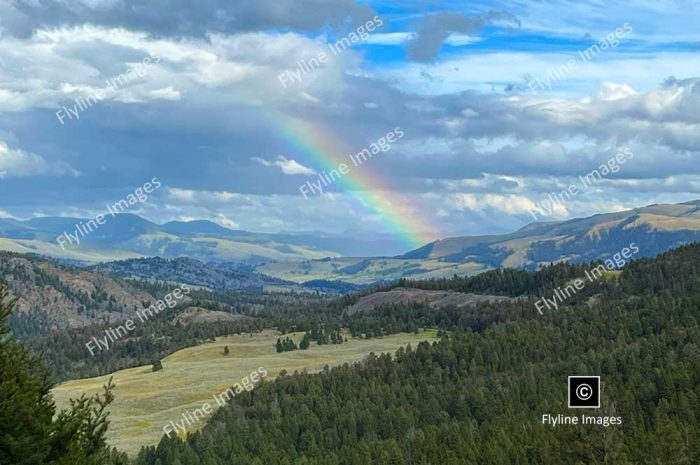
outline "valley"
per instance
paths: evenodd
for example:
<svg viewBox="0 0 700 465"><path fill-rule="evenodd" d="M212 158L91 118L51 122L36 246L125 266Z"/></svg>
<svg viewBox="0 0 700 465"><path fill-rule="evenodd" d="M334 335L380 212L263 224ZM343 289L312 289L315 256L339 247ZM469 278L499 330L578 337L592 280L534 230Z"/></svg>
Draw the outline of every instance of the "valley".
<svg viewBox="0 0 700 465"><path fill-rule="evenodd" d="M700 239L700 199L678 204L658 204L569 220L531 223L509 234L446 237L395 255L369 255L365 253L397 249L384 243L381 236L359 240L346 235L279 234L275 235L233 230L208 221L173 222L157 225L135 215L118 215L79 246L70 246L64 251L52 242L60 229L79 220L72 218L38 218L23 222L0 218L0 249L58 257L80 265L92 265L92 269L125 277L179 282L226 290L259 287L275 290L302 290L301 285L314 281L339 282L364 286L379 282L391 282L405 277L418 279L445 278L455 275L469 276L500 267L535 269L542 265L566 260L578 263L607 258L632 240L640 246L642 256L652 256L679 245Z"/></svg>
<svg viewBox="0 0 700 465"><path fill-rule="evenodd" d="M592 281L552 311L536 312L536 299L584 275L592 264L556 263L533 271L511 268L495 269L471 276L418 280L402 279L395 283L340 296L304 294L269 294L259 291L232 291L193 290L187 303L164 312L93 358L76 343L100 327L94 324L29 337L28 347L58 368L64 380L50 391L58 408L72 408L71 399L97 394L112 379L114 397L105 410L110 423L104 439L139 465L157 465L165 453L197 458L241 456L249 461L259 457L274 462L288 453L287 442L298 441L298 448L313 456L313 444L333 454L369 454L377 464L389 452L404 457L403 448L412 443L410 432L415 424L426 435L416 447L423 460L440 452L433 446L444 436L459 434L459 452L475 460L483 454L496 454L494 445L500 441L484 424L493 418L521 442L532 436L539 441L559 441L545 426L522 431L523 418L536 418L544 407L550 411L565 402L564 376L573 369L602 374L606 381L605 404L627 422L649 410L660 416L664 404L645 398L624 396L640 373L658 369L657 361L671 359L654 356L629 359L633 351L679 353L669 386L658 376L649 387L657 397L664 388L677 393L676 407L695 394L696 379L687 378L698 365L696 305L698 293L697 268L700 245L690 244L656 256L633 261L604 279ZM639 449L626 445L659 440L662 429L621 431L627 454L635 457L654 453L654 448ZM257 371L267 377L250 392L241 392L230 402L218 404L223 392ZM156 298L169 289L169 284L129 279L129 285ZM219 409L190 422L195 411L220 405ZM75 362L99 376L76 377ZM352 434L332 438L336 425L347 425ZM382 439L397 430L401 449ZM601 440L597 431L585 432L587 444ZM463 428L480 424L474 436L465 435ZM163 440L166 425L180 434ZM613 368L630 365L631 378ZM512 459L521 453L511 446L505 450ZM691 419L682 425L696 436ZM350 441L351 449L343 450L340 440ZM300 430L314 442L297 438ZM76 270L80 272L105 277L101 272ZM696 452L686 448L681 453L687 457ZM375 445L369 450L362 445L366 440ZM671 442L682 449L682 439Z"/></svg>
<svg viewBox="0 0 700 465"><path fill-rule="evenodd" d="M186 441L185 429L190 434L221 420L216 397L260 368L267 373L264 385L253 392L267 392L276 381L296 383L295 373L305 373L301 378L324 372L325 366L359 371L370 353L399 356L407 346L418 347L423 341L450 344L445 331L482 333L514 323L528 325L538 317L548 319L580 307L600 311L605 296L614 300L619 293L643 294L643 287L629 290L630 275L638 282L645 266L670 263L663 256L648 263L642 256L654 255L700 236L699 201L684 204L655 206L556 223L535 223L509 235L447 238L395 257L294 256L291 260L273 256L240 261L205 261L190 257L144 257L89 263L14 252L0 252L0 270L12 296L18 296L16 312L9 318L13 334L51 365L55 379L63 381L51 391L58 408L70 408L70 400L99 393L112 377L114 401L108 407L110 426L106 436L107 443L132 457L159 444L168 424ZM536 299L586 273L586 263L612 258L621 243L629 244L632 239L639 244L639 259L621 271L609 272L616 279L593 281L549 316L536 313ZM124 321L181 285L186 282L193 290L175 306L144 322L106 349L95 351L93 357L82 345L118 321ZM220 408L226 412L246 409L255 397L241 395ZM225 235L234 234L197 222L198 235ZM215 411L190 423L191 414L207 404ZM168 225L168 234L191 233L189 224ZM289 338L294 350L276 342ZM295 348L308 338L309 349ZM671 251L671 256L689 254L685 251Z"/></svg>
<svg viewBox="0 0 700 465"><path fill-rule="evenodd" d="M0 0L0 465L700 465L700 105L699 2L502 1L454 2L391 2L372 0L145 1L141 0Z"/></svg>

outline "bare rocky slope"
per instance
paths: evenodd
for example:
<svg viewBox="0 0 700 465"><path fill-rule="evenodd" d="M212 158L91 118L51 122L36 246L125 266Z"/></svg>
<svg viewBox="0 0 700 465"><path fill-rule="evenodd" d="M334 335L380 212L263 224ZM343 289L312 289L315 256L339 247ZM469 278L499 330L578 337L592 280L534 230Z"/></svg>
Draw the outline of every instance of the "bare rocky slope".
<svg viewBox="0 0 700 465"><path fill-rule="evenodd" d="M155 299L149 293L135 288L124 281L117 280L107 275L57 263L37 256L0 252L0 277L9 284L11 294L19 299L16 306L17 317L29 317L40 326L51 328L80 327L98 322L122 320L136 309L140 309L153 303Z"/></svg>

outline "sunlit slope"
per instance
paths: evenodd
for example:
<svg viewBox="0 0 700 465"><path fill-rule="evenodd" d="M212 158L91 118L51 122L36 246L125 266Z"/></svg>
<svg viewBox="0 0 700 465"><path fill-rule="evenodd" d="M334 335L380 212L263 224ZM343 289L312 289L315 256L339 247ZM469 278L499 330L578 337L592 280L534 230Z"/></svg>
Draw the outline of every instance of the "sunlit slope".
<svg viewBox="0 0 700 465"><path fill-rule="evenodd" d="M437 339L434 331L428 331L417 334L398 334L381 338L365 340L349 338L349 342L338 345L313 345L307 350L277 353L274 345L280 333L267 331L260 334L222 337L215 342L179 351L163 360L163 370L153 373L150 366L128 369L114 373L115 391L116 398L110 410L110 427L108 438L110 444L133 455L144 445L156 444L163 435L162 427L170 421L181 421L183 412L200 408L205 401L217 406L212 394L219 394L260 367L264 367L269 372L268 379L273 379L284 369L291 373L297 370L319 371L326 365L334 366L349 362L359 361L370 352L380 353L393 352L409 343L415 345L421 341ZM69 399L77 397L84 393L92 394L98 392L111 376L100 377L66 382L55 388L53 392L59 408L67 406ZM301 338L301 332L291 335L297 343ZM224 346L229 346L229 356L222 356Z"/></svg>
<svg viewBox="0 0 700 465"><path fill-rule="evenodd" d="M472 262L456 263L448 263L437 260L409 260L394 258L337 258L337 259L294 261L267 263L256 268L257 272L277 278L300 283L320 279L333 281L337 280L357 284L369 284L381 281L391 281L406 277L434 278L451 277L455 274L464 275L473 275L491 268L481 264Z"/></svg>
<svg viewBox="0 0 700 465"><path fill-rule="evenodd" d="M536 267L553 261L566 260L591 261L617 252L621 246L633 241L637 242L644 256L652 256L684 243L700 239L700 200L685 203L656 205L558 222L533 223L513 233L499 236L475 236L453 237L437 241L404 255L400 258L410 259L440 260L446 262L461 262L468 261L498 266Z"/></svg>
<svg viewBox="0 0 700 465"><path fill-rule="evenodd" d="M307 260L294 262L270 263L259 266L257 271L279 278L297 282L316 279L337 280L361 284L385 280L394 280L402 277L419 279L449 277L455 274L470 275L498 267L509 267L535 269L544 264L561 261L587 262L609 258L634 241L640 250L639 256L653 256L683 244L700 240L700 200L674 205L655 205L624 211L603 214L557 222L539 222L530 224L513 233L501 235L463 236L440 239L397 257L385 258Z"/></svg>

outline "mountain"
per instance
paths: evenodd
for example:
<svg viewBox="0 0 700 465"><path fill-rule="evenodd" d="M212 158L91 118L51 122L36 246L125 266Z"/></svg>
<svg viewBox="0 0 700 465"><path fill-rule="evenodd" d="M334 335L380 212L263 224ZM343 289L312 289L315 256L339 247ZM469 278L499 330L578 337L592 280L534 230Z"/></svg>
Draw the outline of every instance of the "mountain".
<svg viewBox="0 0 700 465"><path fill-rule="evenodd" d="M513 267L536 268L540 265L563 260L583 262L607 258L633 242L639 246L642 256L654 256L675 246L700 239L700 200L674 205L654 205L621 212L603 214L560 222L532 223L511 234L496 236L477 236L455 237L433 242L399 257L406 259L437 259L447 263L460 263L472 261L496 267Z"/></svg>
<svg viewBox="0 0 700 465"><path fill-rule="evenodd" d="M103 225L88 226L88 220L80 218L67 218L45 217L22 221L0 218L0 249L23 253L33 253L90 263L133 258L157 256L169 258L185 256L205 261L245 261L256 263L272 260L281 260L319 258L340 255L337 251L321 249L309 236L280 235L252 233L229 229L208 221L174 222L158 225L133 214L122 214L106 218ZM84 235L76 231L76 224L78 229L90 227L91 231ZM64 249L57 242L58 235L62 235ZM69 243L66 233L75 238Z"/></svg>
<svg viewBox="0 0 700 465"><path fill-rule="evenodd" d="M652 256L678 245L700 239L700 200L678 204L651 205L630 210L565 221L532 223L511 234L453 237L439 240L394 257L379 256L347 257L348 252L395 248L384 237L353 239L359 235L333 236L320 233L296 234L265 234L229 229L209 221L175 221L159 225L134 215L117 215L81 239L81 243L66 246L65 252L56 242L56 237L65 231L75 233L75 223L87 224L85 219L44 217L25 221L0 219L0 249L25 253L29 252L85 263L94 263L152 257L174 258L187 257L207 264L212 270L187 271L184 275L209 274L204 280L206 287L237 289L236 265L228 262L244 263L255 267L255 271L284 281L332 283L342 282L361 285L410 277L418 279L470 275L498 267L536 268L543 264L565 260L579 262L609 258L634 241L640 250L638 256ZM135 267L139 262L112 264L103 270L123 275L128 272L124 266ZM134 275L148 279L167 279L168 269L160 271ZM379 240L372 248L366 244L374 239ZM254 278L246 275L244 287ZM268 279L257 276L261 283Z"/></svg>
<svg viewBox="0 0 700 465"><path fill-rule="evenodd" d="M98 323L120 321L132 317L135 309L141 309L155 302L154 296L167 287L173 288L185 283L195 289L219 291L244 291L279 290L306 293L313 291L329 294L347 293L362 288L350 284L330 282L309 283L303 286L255 272L250 265L231 263L205 263L189 258L168 259L156 257L107 262L87 267L78 267L36 255L0 251L0 280L8 283L12 296L19 296L16 315L22 322L14 322L15 329L19 323L31 334L50 329L76 328ZM284 300L286 294L279 294L279 302L291 303ZM270 302L277 301L275 297L266 297Z"/></svg>
<svg viewBox="0 0 700 465"><path fill-rule="evenodd" d="M185 221L173 221L160 225L132 214L121 214L107 217L102 225L97 225L84 218L42 217L24 221L0 218L0 249L21 253L35 253L80 263L91 263L157 256L167 258L188 257L207 262L221 262L232 261L258 264L270 261L300 260L342 256L374 256L400 253L404 250L393 236L382 234L361 234L350 232L343 234L331 234L320 232L267 234L230 229L207 220ZM75 238L70 244L63 235L64 249L57 242L57 236L69 233ZM91 231L84 236L75 230L77 224L79 228L90 227Z"/></svg>
<svg viewBox="0 0 700 465"><path fill-rule="evenodd" d="M583 262L609 258L634 242L640 251L635 257L652 256L684 243L700 240L700 200L677 204L657 204L635 209L558 222L540 222L530 224L513 233L502 235L465 236L442 239L392 258L329 258L296 262L265 263L256 268L259 272L291 281L302 282L310 280L337 280L359 284L400 279L404 277L419 279L457 275L473 275L485 270L501 267L535 269L544 264L561 261Z"/></svg>

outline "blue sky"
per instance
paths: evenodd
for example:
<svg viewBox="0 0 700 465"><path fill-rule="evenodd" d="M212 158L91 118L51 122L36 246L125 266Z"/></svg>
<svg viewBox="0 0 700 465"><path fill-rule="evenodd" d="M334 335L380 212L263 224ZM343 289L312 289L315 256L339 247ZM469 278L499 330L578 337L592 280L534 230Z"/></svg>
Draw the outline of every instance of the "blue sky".
<svg viewBox="0 0 700 465"><path fill-rule="evenodd" d="M284 143L270 114L305 121L347 151L359 151L398 125L406 136L363 166L384 187L373 194L404 201L393 207L411 224L430 224L439 236L511 231L534 220L529 211L552 192L559 192L627 147L635 156L618 171L559 207L545 220L557 220L655 203L686 201L700 197L698 105L700 66L700 34L695 26L700 4L687 1L591 2L568 1L430 2L355 2L351 0L164 1L104 0L31 1L15 0L0 4L0 216L24 219L39 216L92 216L155 176L164 186L133 211L155 222L206 218L226 226L256 231L321 231L340 234L391 234L381 213L356 200L364 195L339 184L324 194L303 199L298 187L324 169L311 156ZM367 38L285 88L277 77L321 52L376 14L385 24ZM104 98L74 118L59 122L55 112L100 91ZM626 33L592 59L583 63L577 54L624 28ZM528 83L548 76L574 58L578 68L550 79L551 87L533 92ZM104 82L130 70L135 77L112 90ZM158 57L157 62L142 65L147 57Z"/></svg>

